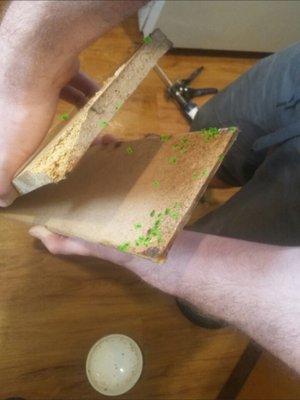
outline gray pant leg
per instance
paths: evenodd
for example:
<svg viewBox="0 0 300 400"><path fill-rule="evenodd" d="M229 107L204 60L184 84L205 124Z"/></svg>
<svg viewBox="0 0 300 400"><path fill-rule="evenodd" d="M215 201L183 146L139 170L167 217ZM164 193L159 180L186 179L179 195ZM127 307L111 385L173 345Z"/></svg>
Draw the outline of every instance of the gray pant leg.
<svg viewBox="0 0 300 400"><path fill-rule="evenodd" d="M252 146L257 139L295 122L300 119L300 42L282 51L260 61L246 73L200 108L192 125L192 130L215 126L220 127L238 125L241 131L236 142L224 161L223 166L219 171L220 177L232 184L242 185L252 177L256 169L263 161L267 155L267 151L256 152L252 151Z"/></svg>
<svg viewBox="0 0 300 400"><path fill-rule="evenodd" d="M206 233L271 244L286 245L300 245L300 137L293 138L279 145L270 154L266 151L256 153L252 149L253 143L262 136L284 128L300 120L300 44L296 44L281 52L264 59L230 86L207 103L200 109L192 126L193 131L210 126L240 126L241 131L236 142L226 157L218 173L220 177L233 184L244 185L240 192L219 209L203 218L194 225L192 229Z"/></svg>

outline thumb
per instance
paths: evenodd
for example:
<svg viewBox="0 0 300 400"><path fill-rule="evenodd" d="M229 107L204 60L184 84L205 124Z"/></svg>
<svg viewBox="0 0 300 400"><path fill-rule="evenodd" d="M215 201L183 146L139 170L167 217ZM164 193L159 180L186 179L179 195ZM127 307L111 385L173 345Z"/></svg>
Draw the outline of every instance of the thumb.
<svg viewBox="0 0 300 400"><path fill-rule="evenodd" d="M4 169L6 168L0 168L0 207L6 207L13 203L13 202L18 196L19 195L17 191L13 186L11 182L11 175Z"/></svg>

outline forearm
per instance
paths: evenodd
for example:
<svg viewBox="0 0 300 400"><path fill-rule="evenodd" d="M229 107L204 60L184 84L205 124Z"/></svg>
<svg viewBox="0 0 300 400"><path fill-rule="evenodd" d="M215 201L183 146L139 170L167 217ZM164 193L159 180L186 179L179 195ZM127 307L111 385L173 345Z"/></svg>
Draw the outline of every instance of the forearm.
<svg viewBox="0 0 300 400"><path fill-rule="evenodd" d="M67 69L73 67L73 61L83 49L111 28L121 22L124 18L138 10L146 1L141 0L129 1L97 1L88 0L84 1L13 1L8 8L0 26L0 50L1 54L0 69L5 69L7 77L15 86L32 86L32 78L42 86L44 81L48 85L50 79L59 88L65 84L64 78L69 75ZM13 71L5 67L9 65L14 65Z"/></svg>
<svg viewBox="0 0 300 400"><path fill-rule="evenodd" d="M35 227L29 232L35 237L43 241L48 250L55 254L68 254L91 255L124 266L155 287L174 296L181 297L208 314L227 321L246 333L300 373L300 272L299 267L300 249L266 245L186 231L182 232L175 241L164 264L158 265L148 260L122 253L112 248L86 242L82 240L60 236L50 232L43 227Z"/></svg>
<svg viewBox="0 0 300 400"><path fill-rule="evenodd" d="M261 244L185 231L176 240L165 265L156 265L145 260L141 260L128 256L128 260L122 263L152 285L173 295L181 297L208 314L227 321L253 338L260 344L295 369L300 372L300 272L299 268L300 248L288 248ZM121 263L117 258L116 263ZM100 256L103 257L103 249Z"/></svg>
<svg viewBox="0 0 300 400"><path fill-rule="evenodd" d="M295 369L300 371L300 273L299 268L300 248L284 248L213 236L188 233L192 240L198 241L199 245L187 267L183 279L183 283L179 290L181 296L208 313L227 321L245 332L264 347L279 357Z"/></svg>

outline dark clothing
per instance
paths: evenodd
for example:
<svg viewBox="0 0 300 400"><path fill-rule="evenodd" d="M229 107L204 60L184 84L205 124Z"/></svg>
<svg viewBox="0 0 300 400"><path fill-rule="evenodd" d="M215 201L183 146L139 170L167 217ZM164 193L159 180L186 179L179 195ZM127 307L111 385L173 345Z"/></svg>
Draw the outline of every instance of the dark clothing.
<svg viewBox="0 0 300 400"><path fill-rule="evenodd" d="M219 209L199 220L192 229L202 232L263 243L283 245L300 245L300 42L278 53L263 59L236 81L205 104L198 112L192 126L192 130L210 127L239 126L241 131L219 170L218 175L222 180L237 186L242 186L241 190Z"/></svg>

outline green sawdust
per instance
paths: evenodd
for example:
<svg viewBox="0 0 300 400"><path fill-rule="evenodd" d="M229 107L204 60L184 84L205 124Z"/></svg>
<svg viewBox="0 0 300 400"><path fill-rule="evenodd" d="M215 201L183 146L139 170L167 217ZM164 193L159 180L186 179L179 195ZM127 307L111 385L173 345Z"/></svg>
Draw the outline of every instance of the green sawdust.
<svg viewBox="0 0 300 400"><path fill-rule="evenodd" d="M200 134L201 134L206 142L210 141L218 136L221 132L218 128L215 128L211 127L211 128L204 129L198 132Z"/></svg>
<svg viewBox="0 0 300 400"><path fill-rule="evenodd" d="M192 179L195 180L201 179L208 176L209 174L209 173L208 169L204 169L203 171L199 172L194 171L192 175Z"/></svg>
<svg viewBox="0 0 300 400"><path fill-rule="evenodd" d="M169 164L173 165L177 164L178 159L176 158L178 157L173 156L171 157L169 157L168 160Z"/></svg>
<svg viewBox="0 0 300 400"><path fill-rule="evenodd" d="M180 219L180 213L179 209L183 206L177 202L173 206L162 211L158 212L154 210L151 211L150 216L155 219L144 235L140 235L135 241L135 245L138 247L147 247L151 246L158 245L163 241L163 237L162 226L164 222L167 222L167 219L170 218L176 221Z"/></svg>
<svg viewBox="0 0 300 400"><path fill-rule="evenodd" d="M237 131L237 127L229 127L227 128L230 133L235 133Z"/></svg>
<svg viewBox="0 0 300 400"><path fill-rule="evenodd" d="M116 104L115 108L117 109L115 110L118 110L122 107L123 103L124 102L118 101Z"/></svg>
<svg viewBox="0 0 300 400"><path fill-rule="evenodd" d="M60 114L59 118L64 121L65 121L69 120L70 117L68 113L64 113Z"/></svg>
<svg viewBox="0 0 300 400"><path fill-rule="evenodd" d="M147 36L143 38L143 42L146 44L148 44L152 43L153 39L152 40L151 36Z"/></svg>
<svg viewBox="0 0 300 400"><path fill-rule="evenodd" d="M164 134L160 136L161 141L163 142L167 142L171 139L171 135Z"/></svg>
<svg viewBox="0 0 300 400"><path fill-rule="evenodd" d="M132 146L128 146L126 149L126 153L130 155L133 154L134 150L133 150Z"/></svg>
<svg viewBox="0 0 300 400"><path fill-rule="evenodd" d="M190 148L191 144L188 138L187 137L183 137L185 138L182 138L176 143L172 146L174 150L176 150L180 152L180 154L185 154L188 150Z"/></svg>
<svg viewBox="0 0 300 400"><path fill-rule="evenodd" d="M102 128L106 128L108 126L108 122L104 120L100 120L99 123L99 124Z"/></svg>
<svg viewBox="0 0 300 400"><path fill-rule="evenodd" d="M121 244L116 248L121 252L128 252L130 246L130 242L125 242Z"/></svg>

